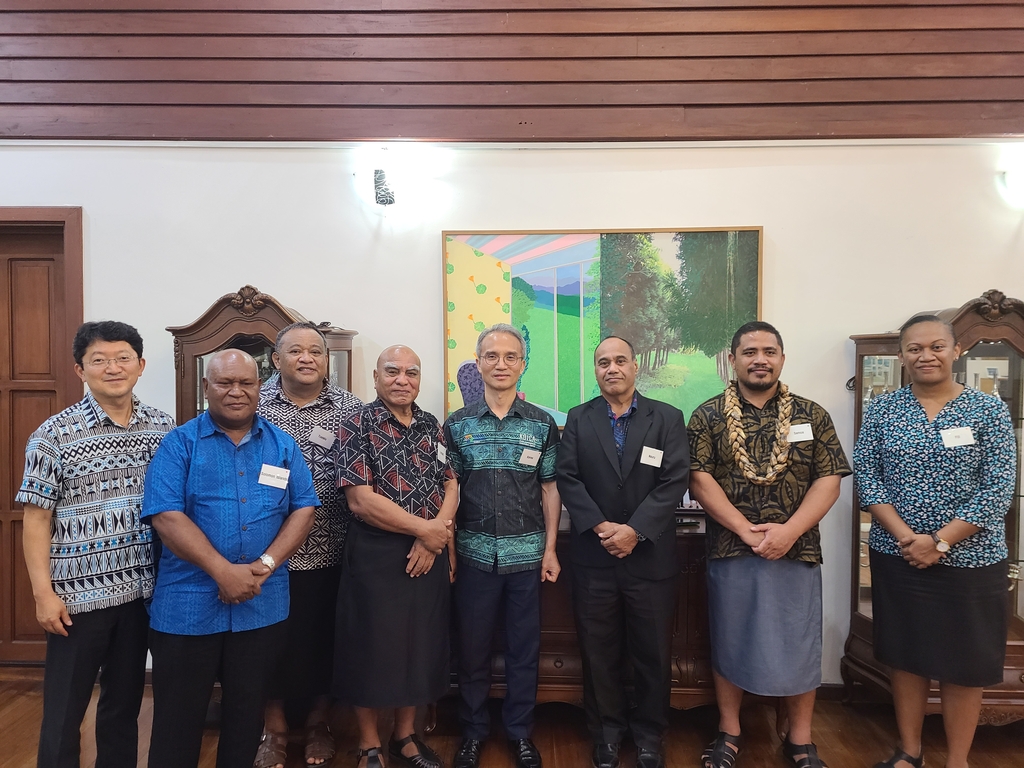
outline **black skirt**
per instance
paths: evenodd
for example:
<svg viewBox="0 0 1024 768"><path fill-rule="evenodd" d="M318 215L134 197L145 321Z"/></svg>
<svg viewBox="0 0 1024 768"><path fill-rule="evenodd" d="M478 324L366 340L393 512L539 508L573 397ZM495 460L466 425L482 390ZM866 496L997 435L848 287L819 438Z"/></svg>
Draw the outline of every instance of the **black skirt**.
<svg viewBox="0 0 1024 768"><path fill-rule="evenodd" d="M407 556L414 541L413 537L384 531L354 520L349 528L345 545L336 619L336 647L333 691L341 702L354 706L384 709L429 704L447 693L449 686L449 619L450 587L447 551L438 555L430 572L414 579L406 574Z"/></svg>
<svg viewBox="0 0 1024 768"><path fill-rule="evenodd" d="M967 687L983 687L1002 683L1008 623L1008 561L976 568L951 567L937 564L925 569L917 569L898 556L869 551L872 589L874 654L877 660L891 667L926 678Z"/></svg>
<svg viewBox="0 0 1024 768"><path fill-rule="evenodd" d="M334 654L335 614L341 568L339 564L323 568L289 572L289 586L290 608L287 623L287 638L285 650L271 684L270 699L285 699L290 703L307 707L313 698L330 692Z"/></svg>

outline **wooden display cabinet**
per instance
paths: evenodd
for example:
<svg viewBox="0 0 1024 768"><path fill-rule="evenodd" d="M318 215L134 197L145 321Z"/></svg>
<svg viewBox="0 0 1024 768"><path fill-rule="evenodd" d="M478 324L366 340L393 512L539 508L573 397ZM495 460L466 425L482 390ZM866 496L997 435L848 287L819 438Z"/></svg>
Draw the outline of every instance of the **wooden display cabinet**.
<svg viewBox="0 0 1024 768"><path fill-rule="evenodd" d="M1017 439L1019 460L1024 421L1024 303L994 289L958 308L934 313L952 323L963 352L952 368L958 382L1000 396L1009 407ZM981 724L1002 724L1024 719L1024 590L1018 584L1016 567L1024 556L1024 506L1021 502L1021 465L1019 461L1017 481L1006 524L1011 566L1007 608L1010 618L1003 682L984 690ZM853 570L851 604L851 625L840 666L848 700L852 700L859 683L890 694L889 669L875 660L873 651L871 586L867 544L871 515L861 510L855 493L853 515ZM852 380L855 397L855 437L859 430L864 410L873 398L909 383L898 360L898 332L851 336L856 346L856 374ZM933 681L927 704L928 713L941 713L938 685Z"/></svg>
<svg viewBox="0 0 1024 768"><path fill-rule="evenodd" d="M251 285L245 285L235 293L222 296L200 317L188 325L167 327L174 337L174 353L176 374L176 418L178 424L183 424L207 409L202 384L206 362L213 353L226 348L242 349L254 357L259 367L261 382L266 382L275 372L270 358L278 331L290 324L307 319ZM317 325L327 338L329 361L328 376L332 383L352 391L352 339L358 332L331 326L328 322Z"/></svg>

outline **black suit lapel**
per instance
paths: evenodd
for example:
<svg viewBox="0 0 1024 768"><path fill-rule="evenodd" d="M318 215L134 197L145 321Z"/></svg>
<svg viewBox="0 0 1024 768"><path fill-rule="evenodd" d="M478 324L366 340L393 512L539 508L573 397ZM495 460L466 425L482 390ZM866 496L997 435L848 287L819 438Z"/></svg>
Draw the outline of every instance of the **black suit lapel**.
<svg viewBox="0 0 1024 768"><path fill-rule="evenodd" d="M589 410L591 425L595 432L607 458L620 480L622 475L610 422L607 415L607 405L604 399L600 397Z"/></svg>
<svg viewBox="0 0 1024 768"><path fill-rule="evenodd" d="M647 434L653 422L651 405L643 399L638 397L637 410L630 419L623 455L622 474L623 480L628 476L637 462Z"/></svg>

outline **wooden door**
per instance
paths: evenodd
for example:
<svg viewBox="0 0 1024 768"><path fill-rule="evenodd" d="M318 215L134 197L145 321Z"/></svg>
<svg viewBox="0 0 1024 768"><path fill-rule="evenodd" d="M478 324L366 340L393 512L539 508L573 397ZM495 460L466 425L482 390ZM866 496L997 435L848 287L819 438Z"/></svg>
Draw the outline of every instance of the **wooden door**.
<svg viewBox="0 0 1024 768"><path fill-rule="evenodd" d="M72 368L71 341L82 320L82 220L80 208L0 208L0 447L0 651L0 664L43 662L45 651L45 634L35 620L34 603L22 552L22 506L13 500L22 478L26 440L42 421L83 397L83 387Z"/></svg>

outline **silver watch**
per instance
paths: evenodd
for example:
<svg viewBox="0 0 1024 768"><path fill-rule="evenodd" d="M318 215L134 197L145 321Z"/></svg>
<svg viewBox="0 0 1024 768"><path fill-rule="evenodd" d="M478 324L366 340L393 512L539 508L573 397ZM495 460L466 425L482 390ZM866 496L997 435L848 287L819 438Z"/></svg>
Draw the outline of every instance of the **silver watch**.
<svg viewBox="0 0 1024 768"><path fill-rule="evenodd" d="M273 557L267 553L263 553L258 559L273 572L276 568L276 563Z"/></svg>

